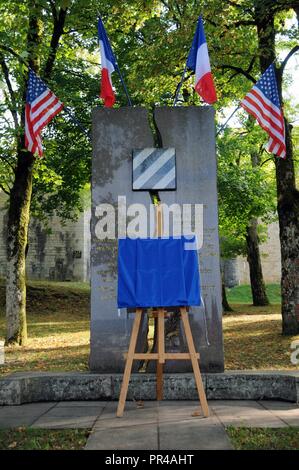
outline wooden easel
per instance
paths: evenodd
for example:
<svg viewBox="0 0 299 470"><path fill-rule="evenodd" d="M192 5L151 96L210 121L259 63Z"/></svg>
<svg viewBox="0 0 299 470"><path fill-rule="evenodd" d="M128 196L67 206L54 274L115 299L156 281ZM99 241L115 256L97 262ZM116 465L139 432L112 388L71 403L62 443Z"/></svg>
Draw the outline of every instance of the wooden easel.
<svg viewBox="0 0 299 470"><path fill-rule="evenodd" d="M135 350L142 317L142 309L137 307L130 340L128 353L126 355L126 362L117 411L117 417L122 417L124 410L131 373L133 360L157 360L157 366L156 374L157 380L157 400L163 400L163 366L166 360L191 360L194 376L200 402L204 417L209 417L209 410L198 362L200 354L196 352L191 331L188 314L186 307L180 307L180 313L188 348L188 353L165 353L165 334L164 330L165 312L165 308L157 308L155 314L157 318L157 353L136 353ZM155 236L161 237L163 232L163 216L160 204L156 208L156 227Z"/></svg>

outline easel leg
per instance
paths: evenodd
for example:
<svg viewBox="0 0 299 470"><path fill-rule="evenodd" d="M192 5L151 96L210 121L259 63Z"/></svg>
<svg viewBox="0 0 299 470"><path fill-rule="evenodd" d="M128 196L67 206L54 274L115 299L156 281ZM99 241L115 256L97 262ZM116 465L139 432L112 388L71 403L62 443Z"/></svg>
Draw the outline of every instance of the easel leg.
<svg viewBox="0 0 299 470"><path fill-rule="evenodd" d="M163 400L163 366L165 362L165 356L164 358L165 351L165 347L164 324L164 309L158 309L158 316L157 321L158 333L157 337L158 351L158 357L156 374L156 378L157 382L156 381L157 400Z"/></svg>
<svg viewBox="0 0 299 470"><path fill-rule="evenodd" d="M159 401L163 400L163 364L162 364L157 361L156 372L156 399Z"/></svg>
<svg viewBox="0 0 299 470"><path fill-rule="evenodd" d="M135 350L139 331L142 314L142 309L137 309L136 312L132 330L130 342L129 347L124 373L119 400L117 411L117 417L122 417L123 415L126 399L128 388L132 367Z"/></svg>
<svg viewBox="0 0 299 470"><path fill-rule="evenodd" d="M195 380L202 409L204 416L207 417L209 416L209 409L203 384L199 366L197 357L190 326L188 314L185 308L181 308L180 311L183 324L185 332L187 342L192 364Z"/></svg>

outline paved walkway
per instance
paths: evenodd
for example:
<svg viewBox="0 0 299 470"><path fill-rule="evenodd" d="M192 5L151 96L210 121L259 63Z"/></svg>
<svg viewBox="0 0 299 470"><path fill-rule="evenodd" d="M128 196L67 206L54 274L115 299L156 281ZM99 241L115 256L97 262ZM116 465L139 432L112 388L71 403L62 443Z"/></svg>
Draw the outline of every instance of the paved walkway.
<svg viewBox="0 0 299 470"><path fill-rule="evenodd" d="M58 429L65 428L91 428L92 432L87 442L86 449L122 450L178 450L231 449L232 447L225 431L225 426L270 427L278 427L299 426L299 406L293 403L270 401L209 401L211 415L208 419L197 416L199 409L198 402L192 401L181 401L143 402L143 407L138 408L135 402L127 402L123 419L115 417L117 402L82 402L61 402L35 403L18 406L0 406L0 428L9 428L23 426Z"/></svg>

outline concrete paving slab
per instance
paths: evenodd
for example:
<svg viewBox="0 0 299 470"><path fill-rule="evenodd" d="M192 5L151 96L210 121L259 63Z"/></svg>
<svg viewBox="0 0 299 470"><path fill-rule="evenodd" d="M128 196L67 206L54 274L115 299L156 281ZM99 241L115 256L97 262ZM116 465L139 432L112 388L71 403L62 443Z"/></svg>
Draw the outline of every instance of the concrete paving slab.
<svg viewBox="0 0 299 470"><path fill-rule="evenodd" d="M106 449L110 450L125 449L163 450L222 449L231 449L232 447L224 428L215 415L208 418L204 418L200 416L192 416L192 412L200 410L198 401L190 402L144 402L144 408L136 409L136 403L128 403L123 418L116 418L117 403L109 403L94 425L94 431L89 438L86 449Z"/></svg>
<svg viewBox="0 0 299 470"><path fill-rule="evenodd" d="M157 425L153 424L141 424L143 425L118 427L109 429L99 430L93 431L89 437L85 449L88 450L158 450L158 430Z"/></svg>
<svg viewBox="0 0 299 470"><path fill-rule="evenodd" d="M19 416L20 414L25 415L33 415L31 414L38 415L44 413L57 405L57 403L55 402L43 402L41 403L33 403L20 405L6 406L1 407L0 412L0 416L5 415L15 416Z"/></svg>
<svg viewBox="0 0 299 470"><path fill-rule="evenodd" d="M56 402L48 402L46 403L40 403L28 404L17 406L5 406L0 409L0 428L11 428L23 426L31 426L37 419L56 406Z"/></svg>
<svg viewBox="0 0 299 470"><path fill-rule="evenodd" d="M209 422L209 418L202 419L182 421L178 421L175 425L172 423L167 423L159 424L159 450L229 450L233 449L232 445L223 427L219 424L206 424Z"/></svg>
<svg viewBox="0 0 299 470"><path fill-rule="evenodd" d="M171 408L169 407L180 408L186 406L199 406L200 404L199 400L198 399L196 400L162 400L158 402L155 402L159 404L159 408L164 408L162 407Z"/></svg>
<svg viewBox="0 0 299 470"><path fill-rule="evenodd" d="M28 404L17 406L6 406L0 408L0 428L7 428L26 426L31 426L35 428L55 429L70 428L92 428L93 430L85 448L115 450L119 449L134 450L146 449L153 450L231 449L232 447L225 431L225 426L274 427L299 426L299 406L293 403L273 401L209 401L211 415L208 419L201 416L192 416L193 412L200 410L199 401L150 401L142 402L143 407L139 407L137 402L127 402L123 418L116 418L117 402L82 402L53 402Z"/></svg>
<svg viewBox="0 0 299 470"><path fill-rule="evenodd" d="M116 417L117 405L119 404L116 402L108 403L102 413L96 421L94 427L95 429L99 430L107 428L116 428L128 426L133 426L145 424L158 424L158 415L157 402L143 402L143 407L138 408L136 403L132 402L127 403L126 406L123 417L120 418Z"/></svg>
<svg viewBox="0 0 299 470"><path fill-rule="evenodd" d="M299 426L299 405L293 403L277 402L272 401L268 402L263 400L262 406L270 412L274 416L278 418L283 421L286 425L293 426Z"/></svg>
<svg viewBox="0 0 299 470"><path fill-rule="evenodd" d="M61 406L60 407L56 407L51 409L47 412L45 416L50 417L56 418L57 417L88 417L88 416L96 418L101 414L104 408L104 406L100 407L90 407L72 406L74 407L69 406L65 407Z"/></svg>
<svg viewBox="0 0 299 470"><path fill-rule="evenodd" d="M213 412L214 411L210 408L211 417L207 418L204 418L203 413L200 406L198 401L192 401L186 402L181 406L181 402L159 402L158 411L159 423L168 422L175 422L181 420L196 420L201 423L210 424L220 424L219 420ZM197 414L200 413L200 415Z"/></svg>
<svg viewBox="0 0 299 470"><path fill-rule="evenodd" d="M265 408L271 410L294 410L299 412L299 404L289 402L279 401L267 400L263 400L265 401L257 402L259 403Z"/></svg>
<svg viewBox="0 0 299 470"><path fill-rule="evenodd" d="M63 417L43 416L35 422L31 427L35 428L48 429L57 429L88 428L92 428L94 424L96 417L92 416L92 417L88 416L74 417Z"/></svg>
<svg viewBox="0 0 299 470"><path fill-rule="evenodd" d="M102 408L106 406L108 402L106 401L62 401L57 403L57 408L64 407L62 408L69 407L98 407Z"/></svg>
<svg viewBox="0 0 299 470"><path fill-rule="evenodd" d="M259 401L253 400L208 400L209 405L211 406L220 408L221 407L229 407L233 410L236 410L246 408L258 409L260 408Z"/></svg>
<svg viewBox="0 0 299 470"><path fill-rule="evenodd" d="M82 405L71 406L69 404L66 406L56 406L50 410L34 422L33 427L42 428L51 428L55 429L62 428L92 428L97 418L99 417L106 405L106 404L90 406L80 406Z"/></svg>
<svg viewBox="0 0 299 470"><path fill-rule="evenodd" d="M219 402L215 401L209 404L216 415L224 426L230 426L228 425L239 427L243 426L250 427L284 427L287 425L282 420L263 407L259 402L253 401L223 401Z"/></svg>
<svg viewBox="0 0 299 470"><path fill-rule="evenodd" d="M138 413L143 410L143 413L149 413L157 412L157 402L151 401L150 402L146 401L144 402L140 402L140 404L137 404L137 402L126 402L125 408L124 411L124 415ZM102 415L104 417L110 417L116 416L117 406L118 408L118 402L114 401L115 402L107 402Z"/></svg>

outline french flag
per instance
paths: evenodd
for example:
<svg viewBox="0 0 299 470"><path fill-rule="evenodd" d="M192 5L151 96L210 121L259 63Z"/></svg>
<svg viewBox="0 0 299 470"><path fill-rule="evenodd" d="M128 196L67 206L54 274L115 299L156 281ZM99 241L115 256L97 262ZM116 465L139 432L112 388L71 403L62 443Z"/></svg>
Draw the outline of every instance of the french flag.
<svg viewBox="0 0 299 470"><path fill-rule="evenodd" d="M193 70L195 73L195 91L201 96L203 100L209 104L212 104L217 101L217 97L213 79L211 72L208 50L203 25L202 17L200 16L198 20L196 30L191 49L190 50L187 61L187 68Z"/></svg>
<svg viewBox="0 0 299 470"><path fill-rule="evenodd" d="M99 42L101 54L101 87L100 96L104 101L104 106L109 107L113 107L115 100L115 95L112 86L111 75L116 68L116 61L111 47L101 18L99 18L98 25L98 32Z"/></svg>

